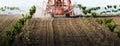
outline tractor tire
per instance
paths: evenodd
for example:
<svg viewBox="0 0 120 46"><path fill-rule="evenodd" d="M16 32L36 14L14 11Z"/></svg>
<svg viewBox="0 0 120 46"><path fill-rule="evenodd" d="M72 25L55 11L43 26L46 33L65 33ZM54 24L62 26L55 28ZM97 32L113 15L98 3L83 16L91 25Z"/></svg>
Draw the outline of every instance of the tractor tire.
<svg viewBox="0 0 120 46"><path fill-rule="evenodd" d="M68 13L64 15L66 16L64 17L70 17L70 14Z"/></svg>
<svg viewBox="0 0 120 46"><path fill-rule="evenodd" d="M50 14L52 15L50 16L54 18L54 14Z"/></svg>

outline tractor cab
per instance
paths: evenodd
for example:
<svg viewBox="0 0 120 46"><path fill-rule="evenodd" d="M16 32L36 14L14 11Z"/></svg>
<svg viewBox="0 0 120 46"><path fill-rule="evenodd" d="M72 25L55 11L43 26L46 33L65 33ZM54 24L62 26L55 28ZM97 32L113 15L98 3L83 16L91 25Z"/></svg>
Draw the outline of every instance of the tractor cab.
<svg viewBox="0 0 120 46"><path fill-rule="evenodd" d="M47 14L51 14L52 18L53 17L56 15L66 15L66 17L68 17L72 14L71 5L71 1L69 0L48 0L48 2L46 6L46 12Z"/></svg>

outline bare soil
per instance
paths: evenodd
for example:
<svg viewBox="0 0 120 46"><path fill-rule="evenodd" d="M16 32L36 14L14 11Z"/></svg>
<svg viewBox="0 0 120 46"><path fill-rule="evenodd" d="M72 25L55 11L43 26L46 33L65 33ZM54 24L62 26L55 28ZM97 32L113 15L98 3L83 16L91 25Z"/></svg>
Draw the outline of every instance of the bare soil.
<svg viewBox="0 0 120 46"><path fill-rule="evenodd" d="M101 25L96 22L95 21L96 18L85 18L79 17L81 18L51 18L47 19L37 18L33 18L25 23L24 27L22 28L22 32L18 35L17 35L15 40L12 46L120 46L120 38L117 37L117 34L114 33L109 31L109 30L105 25ZM9 15L10 16L6 15L0 15L0 39L2 38L1 35L2 36L4 31L10 29L12 25L16 23L17 19L21 18L21 16ZM120 17L106 17L109 18L113 18L113 22L117 24L119 29L120 25ZM1 43L1 39L0 41Z"/></svg>
<svg viewBox="0 0 120 46"><path fill-rule="evenodd" d="M117 36L117 34L110 32L108 28L103 25L101 25L96 22L95 21L96 18L91 19L93 18L56 18L48 19L44 20L46 19L36 18L32 18L30 21L26 22L26 23L23 28L22 31L23 32L19 35L18 36L13 44L13 46L24 46L22 45L27 46L120 46L120 40ZM119 19L115 17L113 17L114 20L112 21L117 20L114 22L119 24L119 21L120 19ZM28 38L29 35L29 40L25 38Z"/></svg>

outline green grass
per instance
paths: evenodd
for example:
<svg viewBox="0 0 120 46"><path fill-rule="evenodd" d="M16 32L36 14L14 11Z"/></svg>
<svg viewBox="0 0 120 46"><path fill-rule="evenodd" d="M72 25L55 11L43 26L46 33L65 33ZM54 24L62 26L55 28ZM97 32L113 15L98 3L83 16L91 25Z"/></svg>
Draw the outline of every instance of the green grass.
<svg viewBox="0 0 120 46"><path fill-rule="evenodd" d="M107 23L106 25L112 33L113 31L114 33L114 29L115 29L117 25L113 23Z"/></svg>
<svg viewBox="0 0 120 46"><path fill-rule="evenodd" d="M117 34L120 39L120 28L118 29L117 30L116 28L115 33L117 33Z"/></svg>
<svg viewBox="0 0 120 46"><path fill-rule="evenodd" d="M112 21L112 19L108 19L104 18L103 21L104 24L111 23Z"/></svg>
<svg viewBox="0 0 120 46"><path fill-rule="evenodd" d="M101 19L96 19L96 22L99 24L103 24L103 20Z"/></svg>
<svg viewBox="0 0 120 46"><path fill-rule="evenodd" d="M112 19L109 19L105 18L103 19L96 19L96 22L100 24L104 24L107 28L108 26L108 29L112 32L114 32L114 28L115 29L117 25L114 23L112 23Z"/></svg>

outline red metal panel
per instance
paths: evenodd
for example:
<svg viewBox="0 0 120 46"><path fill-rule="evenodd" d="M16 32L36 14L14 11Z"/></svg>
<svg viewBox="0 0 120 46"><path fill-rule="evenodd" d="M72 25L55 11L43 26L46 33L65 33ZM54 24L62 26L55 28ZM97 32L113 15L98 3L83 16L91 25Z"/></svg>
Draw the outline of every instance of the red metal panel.
<svg viewBox="0 0 120 46"><path fill-rule="evenodd" d="M64 8L67 8L68 13L70 10L71 12L71 0L54 0L54 3L55 4L51 4L53 1L52 0L48 0L48 2L46 6L46 13L49 14L66 14L64 12L66 9ZM66 3L68 4L65 4ZM52 11L51 12L51 10L52 10Z"/></svg>

